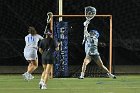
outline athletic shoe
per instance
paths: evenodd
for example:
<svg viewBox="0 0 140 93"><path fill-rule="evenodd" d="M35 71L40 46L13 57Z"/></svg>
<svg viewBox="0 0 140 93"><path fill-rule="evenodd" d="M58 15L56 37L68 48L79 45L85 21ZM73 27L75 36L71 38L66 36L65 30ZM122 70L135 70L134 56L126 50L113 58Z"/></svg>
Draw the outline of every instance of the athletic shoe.
<svg viewBox="0 0 140 93"><path fill-rule="evenodd" d="M77 79L83 79L85 78L81 76Z"/></svg>
<svg viewBox="0 0 140 93"><path fill-rule="evenodd" d="M116 76L114 75L113 79L116 79Z"/></svg>
<svg viewBox="0 0 140 93"><path fill-rule="evenodd" d="M23 74L22 75L24 79L24 80L28 80L29 74L30 73L26 72Z"/></svg>
<svg viewBox="0 0 140 93"><path fill-rule="evenodd" d="M46 84L43 84L41 88L42 89L47 89L47 88Z"/></svg>
<svg viewBox="0 0 140 93"><path fill-rule="evenodd" d="M33 77L30 73L28 76L28 80L30 80L34 79L34 75Z"/></svg>
<svg viewBox="0 0 140 93"><path fill-rule="evenodd" d="M24 79L24 80L28 80L28 81L33 79L35 77L33 76L27 72L26 72L23 74L22 75Z"/></svg>
<svg viewBox="0 0 140 93"><path fill-rule="evenodd" d="M116 76L110 73L107 73L107 75L111 78L116 79Z"/></svg>
<svg viewBox="0 0 140 93"><path fill-rule="evenodd" d="M39 83L39 87L41 90L41 88L44 83L44 81L40 81Z"/></svg>

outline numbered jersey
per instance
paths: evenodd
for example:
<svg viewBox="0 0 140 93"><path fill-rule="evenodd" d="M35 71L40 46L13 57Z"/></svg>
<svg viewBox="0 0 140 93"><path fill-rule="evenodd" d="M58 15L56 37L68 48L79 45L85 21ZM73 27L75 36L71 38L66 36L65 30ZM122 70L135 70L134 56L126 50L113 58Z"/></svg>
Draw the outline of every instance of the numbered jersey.
<svg viewBox="0 0 140 93"><path fill-rule="evenodd" d="M98 38L94 37L96 36L92 37L88 36L87 35L85 45L85 49L86 55L99 55L98 48Z"/></svg>
<svg viewBox="0 0 140 93"><path fill-rule="evenodd" d="M25 43L26 43L25 47L30 47L37 48L38 44L38 41L43 39L43 37L37 34L35 35L28 34L25 38Z"/></svg>

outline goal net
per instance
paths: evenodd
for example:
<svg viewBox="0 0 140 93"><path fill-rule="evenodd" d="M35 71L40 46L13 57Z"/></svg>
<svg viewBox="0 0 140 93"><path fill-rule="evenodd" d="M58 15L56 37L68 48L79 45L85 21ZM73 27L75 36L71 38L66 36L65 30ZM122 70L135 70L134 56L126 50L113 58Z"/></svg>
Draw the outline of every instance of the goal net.
<svg viewBox="0 0 140 93"><path fill-rule="evenodd" d="M50 29L52 29L52 32L55 28L56 22L59 22L59 17L61 17L63 18L63 22L68 22L68 62L69 74L72 76L77 76L81 72L81 68L85 55L84 49L84 45L82 45L82 42L84 34L84 28L83 23L86 19L85 20L85 15L53 15L52 19L50 25L51 23ZM88 31L94 29L98 31L100 35L99 40L99 44L98 49L102 60L106 67L111 71L112 71L112 15L96 15L94 19L92 19L88 27ZM91 62L90 65L87 66L86 75L86 76L101 75L103 72L96 66L95 62Z"/></svg>

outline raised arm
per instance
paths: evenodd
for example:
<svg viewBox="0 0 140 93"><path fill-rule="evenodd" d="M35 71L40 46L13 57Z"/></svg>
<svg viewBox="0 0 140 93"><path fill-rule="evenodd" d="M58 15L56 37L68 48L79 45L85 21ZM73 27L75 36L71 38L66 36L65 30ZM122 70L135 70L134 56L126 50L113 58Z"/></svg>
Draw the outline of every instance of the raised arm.
<svg viewBox="0 0 140 93"><path fill-rule="evenodd" d="M91 21L87 20L84 22L84 34L86 37L90 35L89 34L87 28L88 30L88 26L90 22Z"/></svg>
<svg viewBox="0 0 140 93"><path fill-rule="evenodd" d="M87 20L83 23L84 27L84 38L82 44L84 44L85 40L85 38L89 36L89 34L87 30L88 28L88 26L90 22L91 21Z"/></svg>

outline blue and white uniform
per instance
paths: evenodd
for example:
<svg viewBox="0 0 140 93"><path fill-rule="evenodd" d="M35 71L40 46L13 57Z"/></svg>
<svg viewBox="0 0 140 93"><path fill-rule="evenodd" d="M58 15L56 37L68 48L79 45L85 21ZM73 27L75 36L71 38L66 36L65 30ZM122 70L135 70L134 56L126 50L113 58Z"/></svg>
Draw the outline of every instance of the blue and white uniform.
<svg viewBox="0 0 140 93"><path fill-rule="evenodd" d="M85 41L85 50L86 56L93 55L99 55L98 48L98 40L99 34L97 33L93 35L90 35L90 34L86 36Z"/></svg>
<svg viewBox="0 0 140 93"><path fill-rule="evenodd" d="M38 47L38 41L43 39L43 37L37 34L35 35L27 34L29 35L25 36L25 42L26 44L24 50L24 56L26 60L36 60L38 57L37 53Z"/></svg>

